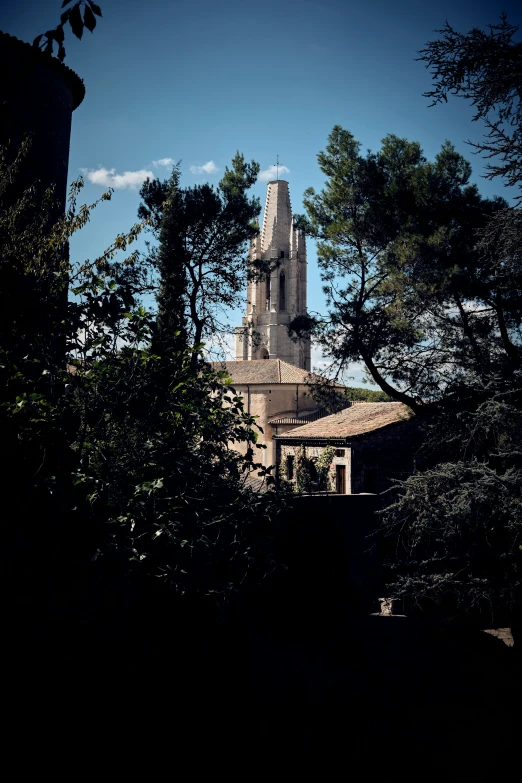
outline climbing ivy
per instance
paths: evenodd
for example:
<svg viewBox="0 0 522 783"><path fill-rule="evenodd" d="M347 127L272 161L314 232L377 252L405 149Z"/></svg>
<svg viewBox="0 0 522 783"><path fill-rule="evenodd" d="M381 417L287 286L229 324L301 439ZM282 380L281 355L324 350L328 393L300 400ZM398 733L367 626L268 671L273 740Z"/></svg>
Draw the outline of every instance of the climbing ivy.
<svg viewBox="0 0 522 783"><path fill-rule="evenodd" d="M326 490L331 489L329 477L329 469L335 454L335 448L332 446L327 446L322 452L317 459L316 466L318 477L318 483L319 489Z"/></svg>
<svg viewBox="0 0 522 783"><path fill-rule="evenodd" d="M306 455L306 450L304 445L301 445L298 449L295 456L295 467L296 491L300 493L308 493L312 491L312 482L310 473L309 460Z"/></svg>

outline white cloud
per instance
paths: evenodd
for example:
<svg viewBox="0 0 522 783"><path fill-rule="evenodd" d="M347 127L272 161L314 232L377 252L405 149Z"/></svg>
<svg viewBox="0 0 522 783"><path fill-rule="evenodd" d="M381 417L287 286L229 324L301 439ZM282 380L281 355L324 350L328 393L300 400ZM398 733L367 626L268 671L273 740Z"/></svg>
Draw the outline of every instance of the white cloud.
<svg viewBox="0 0 522 783"><path fill-rule="evenodd" d="M261 170L258 176L258 181L263 182L268 182L276 179L282 175L288 174L290 173L290 169L283 165L279 165L277 168L275 164L262 171Z"/></svg>
<svg viewBox="0 0 522 783"><path fill-rule="evenodd" d="M152 165L155 167L168 167L174 164L174 159L169 157L168 157L152 161Z"/></svg>
<svg viewBox="0 0 522 783"><path fill-rule="evenodd" d="M97 170L83 168L81 170L92 184L119 189L136 189L141 186L146 179L154 179L154 175L152 171L143 169L135 171L126 171L121 174L116 174L115 168L109 169L100 166Z"/></svg>
<svg viewBox="0 0 522 783"><path fill-rule="evenodd" d="M213 174L220 170L219 169L212 160L211 160L206 163L200 166L195 166L197 165L190 166L191 173L196 174Z"/></svg>

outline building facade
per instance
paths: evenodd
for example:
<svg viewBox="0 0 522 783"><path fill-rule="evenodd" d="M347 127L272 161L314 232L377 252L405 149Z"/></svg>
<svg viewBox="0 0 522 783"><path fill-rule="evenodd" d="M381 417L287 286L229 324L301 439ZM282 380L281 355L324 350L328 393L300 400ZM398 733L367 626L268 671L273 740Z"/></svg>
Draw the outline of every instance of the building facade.
<svg viewBox="0 0 522 783"><path fill-rule="evenodd" d="M320 489L339 494L380 493L389 487L393 479L405 479L414 472L422 439L418 420L407 406L399 402L383 403L362 403L355 403L342 411L273 435L275 458L281 478L291 483L296 484L296 462L299 454L303 453L313 470L314 463L328 447L332 454L326 485Z"/></svg>
<svg viewBox="0 0 522 783"><path fill-rule="evenodd" d="M217 371L224 371L232 378L234 390L242 397L245 411L256 418L256 422L261 429L257 443L266 447L256 455L256 460L267 466L276 464L273 434L293 429L300 424L305 424L322 415L322 411L312 397L307 382L310 376L308 372L278 359L272 360L261 360L216 362L212 366ZM235 444L234 448L244 453L246 444Z"/></svg>
<svg viewBox="0 0 522 783"><path fill-rule="evenodd" d="M251 261L258 259L269 263L270 271L260 279L253 280L248 284L246 310L241 326L236 328L235 341L235 361L278 359L306 371L311 370L311 351L309 339L292 340L288 333L288 325L295 317L307 314L307 274L306 247L304 234L295 227L291 209L288 181L279 180L268 183L262 226L259 234L252 243L250 250Z"/></svg>

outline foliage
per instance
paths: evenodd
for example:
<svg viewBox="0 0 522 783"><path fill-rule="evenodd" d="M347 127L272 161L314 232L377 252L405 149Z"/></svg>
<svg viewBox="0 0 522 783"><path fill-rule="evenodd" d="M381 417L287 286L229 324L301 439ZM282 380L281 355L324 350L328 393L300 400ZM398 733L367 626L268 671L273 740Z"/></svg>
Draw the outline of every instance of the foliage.
<svg viewBox="0 0 522 783"><path fill-rule="evenodd" d="M143 201L138 212L139 217L150 221L151 234L160 244L149 248L150 260L157 272L159 282L158 301L158 338L163 340L185 325L187 344L194 346L210 338L215 341L219 335L232 331L227 319L229 309L240 305L247 277L255 273L245 254L248 244L258 233L257 218L261 209L258 198L246 196L248 189L255 183L260 165L254 162L246 163L243 156L238 152L217 187L206 184L181 189L179 167L175 166L169 181L147 180L140 192Z"/></svg>
<svg viewBox="0 0 522 783"><path fill-rule="evenodd" d="M102 17L101 8L91 0L77 0L71 7L67 9L61 14L60 21L57 27L37 36L33 42L33 46L40 49L46 53L52 55L55 42L58 47L58 52L57 56L60 62L63 62L65 58L64 37L64 27L68 22L73 33L78 39L82 38L84 28L86 28L92 33L96 26L96 16ZM70 4L73 0L63 0L62 4L62 8ZM82 5L83 7L83 19L82 16Z"/></svg>
<svg viewBox="0 0 522 783"><path fill-rule="evenodd" d="M312 481L309 466L309 461L306 455L306 450L304 445L300 445L296 450L295 459L295 479L296 491L299 493L310 493L312 490Z"/></svg>
<svg viewBox="0 0 522 783"><path fill-rule="evenodd" d="M367 389L359 387L344 387L325 376L315 374L310 376L308 383L309 388L313 398L321 408L324 408L328 414L336 413L350 406L351 402L391 402L392 400L389 395L379 390Z"/></svg>
<svg viewBox="0 0 522 783"><path fill-rule="evenodd" d="M181 596L207 596L220 603L260 578L271 568L270 542L263 527L277 506L273 493L255 494L245 484L253 469L272 482L269 472L255 462L257 433L254 419L244 412L242 403L224 378L193 362L194 349L161 346L159 351L151 350L155 318L140 305L140 293L148 286L148 270L137 251L122 259L121 254L139 236L143 223L118 236L112 246L94 261L70 263L64 249L70 236L88 221L93 205L75 206L83 183L73 183L69 212L49 231L44 200L41 213L33 211L30 190L11 207L7 198L0 207L2 319L0 354L2 390L0 413L4 447L10 458L3 475L5 490L4 516L12 579L21 591L95 574L124 586L131 575L143 585L164 584ZM10 182L16 182L15 163L0 170L0 195L8 194ZM247 443L245 457L229 448L230 441ZM69 302L63 297L68 285L73 295Z"/></svg>
<svg viewBox="0 0 522 783"><path fill-rule="evenodd" d="M319 490L327 490L331 489L330 472L330 466L333 460L335 452L335 448L332 446L326 446L322 451L316 461L316 466L318 478L317 482Z"/></svg>
<svg viewBox="0 0 522 783"><path fill-rule="evenodd" d="M476 27L466 34L455 31L448 22L438 31L440 38L430 42L420 51L420 58L431 71L434 88L424 94L432 100L431 107L448 99L448 95L465 99L474 107L474 121L482 120L487 130L487 135L483 141L476 143L468 142L487 159L498 159L487 166L489 179L499 176L505 180L506 184L520 187L522 179L522 107L520 98L522 57L522 43L513 39L519 28L509 23L506 14L502 13L498 24L489 26L488 33Z"/></svg>
<svg viewBox="0 0 522 783"><path fill-rule="evenodd" d="M474 411L446 417L433 428L430 446L432 467L411 477L403 484L400 496L384 513L384 530L393 542L391 592L394 598L407 599L409 605L444 614L446 618L465 617L481 624L510 625L522 608L522 419L520 403L512 393L497 394Z"/></svg>
<svg viewBox="0 0 522 783"><path fill-rule="evenodd" d="M357 387L347 387L345 391L345 395L348 400L363 402L391 402L392 400L390 396L379 390L368 389Z"/></svg>
<svg viewBox="0 0 522 783"><path fill-rule="evenodd" d="M476 247L476 231L486 226L488 217L506 207L502 199L484 200L469 182L471 168L447 141L433 162L426 161L419 144L387 135L379 152L361 155L360 146L351 133L337 126L331 133L326 151L318 155L319 164L328 181L320 195L309 189L305 195L306 218L299 218L308 233L318 238L319 262L330 312L328 318L309 323L338 374L352 361L363 361L374 382L389 396L407 404L418 413L425 413L426 403L453 404L476 394L475 383L484 383L497 372L511 374L520 361L517 337L520 327L520 313L512 287L519 293L522 279L514 268L507 273L505 260L492 250L486 258Z"/></svg>
<svg viewBox="0 0 522 783"><path fill-rule="evenodd" d="M469 367L458 352L451 356L469 385L476 389L462 410L440 416L432 423L425 449L426 469L399 485L398 497L385 512L384 525L392 543L391 563L393 570L391 594L447 619L469 620L482 625L519 625L522 611L522 482L521 311L521 250L522 228L520 208L503 206L493 212L475 234L477 263L463 302L486 305L486 315L480 324L484 336L469 347L482 360ZM502 177L508 185L520 186L522 173L520 95L521 44L512 40L516 31L503 13L500 24L490 26L488 34L476 28L466 35L457 32L447 23L441 31L441 38L426 45L420 56L432 70L434 89L426 94L433 99L433 105L454 96L470 100L475 109L475 118L484 121L488 136L473 147L494 163L488 164L488 178ZM484 350L486 340L499 346L493 354ZM477 326L471 322L470 334L478 334Z"/></svg>
<svg viewBox="0 0 522 783"><path fill-rule="evenodd" d="M329 469L334 455L335 449L328 445L317 458L307 456L305 445L299 445L295 454L295 484L291 485L299 493L311 493L317 491L324 491L330 489ZM281 466L281 475L286 476L286 458L284 458L284 468ZM283 485L289 484L291 482L287 482Z"/></svg>
<svg viewBox="0 0 522 783"><path fill-rule="evenodd" d="M289 455L283 454L279 462L278 467L278 489L284 493L289 492L290 493L294 491L294 485L293 481L288 479L288 474L289 458L288 460Z"/></svg>

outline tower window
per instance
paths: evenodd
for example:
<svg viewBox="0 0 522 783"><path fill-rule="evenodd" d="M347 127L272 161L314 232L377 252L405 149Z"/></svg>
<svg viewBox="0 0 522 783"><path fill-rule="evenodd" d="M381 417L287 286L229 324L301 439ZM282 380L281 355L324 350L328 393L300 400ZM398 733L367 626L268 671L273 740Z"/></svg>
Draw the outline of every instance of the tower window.
<svg viewBox="0 0 522 783"><path fill-rule="evenodd" d="M280 258L284 258L285 256L284 250L281 250L280 253Z"/></svg>
<svg viewBox="0 0 522 783"><path fill-rule="evenodd" d="M286 310L286 300L285 279L285 275L282 271L279 278L279 309L282 311Z"/></svg>
<svg viewBox="0 0 522 783"><path fill-rule="evenodd" d="M266 311L270 311L270 305L271 289L270 291L271 283L271 277L269 272L266 277L266 302L265 307Z"/></svg>

